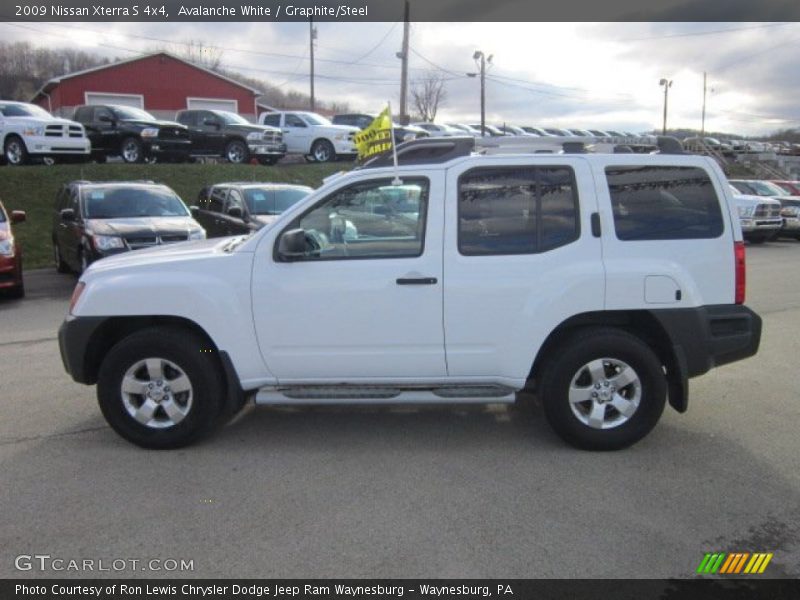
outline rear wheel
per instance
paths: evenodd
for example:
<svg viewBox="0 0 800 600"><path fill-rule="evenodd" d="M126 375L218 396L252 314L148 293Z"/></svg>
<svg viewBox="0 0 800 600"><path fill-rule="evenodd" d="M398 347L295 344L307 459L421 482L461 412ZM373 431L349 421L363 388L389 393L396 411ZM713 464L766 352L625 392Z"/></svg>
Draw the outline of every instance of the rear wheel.
<svg viewBox="0 0 800 600"><path fill-rule="evenodd" d="M613 450L630 446L644 437L657 423L664 409L666 398L666 379L660 360L650 348L638 338L621 330L606 328L590 328L572 335L560 347L558 353L543 366L538 392L548 420L553 428L565 441L578 448L596 450Z"/></svg>
<svg viewBox="0 0 800 600"><path fill-rule="evenodd" d="M101 411L112 428L124 438L142 447L157 449L176 448L190 444L208 432L220 421L224 397L224 387L219 361L213 353L202 352L208 345L200 337L183 330L167 328L150 328L134 334L117 343L108 354L102 364L98 381L97 393Z"/></svg>

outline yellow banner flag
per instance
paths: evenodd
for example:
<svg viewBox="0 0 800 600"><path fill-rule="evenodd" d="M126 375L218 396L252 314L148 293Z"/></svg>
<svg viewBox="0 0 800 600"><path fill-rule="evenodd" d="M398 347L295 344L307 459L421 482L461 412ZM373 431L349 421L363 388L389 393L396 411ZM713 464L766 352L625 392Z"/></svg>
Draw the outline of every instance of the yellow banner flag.
<svg viewBox="0 0 800 600"><path fill-rule="evenodd" d="M358 158L361 160L366 159L391 149L393 144L392 133L392 121L388 105L372 122L369 126L357 133L354 137L354 142L358 151Z"/></svg>

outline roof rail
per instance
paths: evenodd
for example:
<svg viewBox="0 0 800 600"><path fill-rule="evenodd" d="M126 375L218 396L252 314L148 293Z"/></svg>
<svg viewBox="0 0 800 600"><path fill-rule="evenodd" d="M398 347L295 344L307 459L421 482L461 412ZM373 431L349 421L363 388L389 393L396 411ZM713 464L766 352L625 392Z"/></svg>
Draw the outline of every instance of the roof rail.
<svg viewBox="0 0 800 600"><path fill-rule="evenodd" d="M560 136L545 137L521 136L504 136L475 138L467 136L463 137L432 137L416 139L401 143L397 147L397 165L430 164L444 163L456 158L478 153L487 155L502 154L535 154L540 153L561 154L612 153L636 153L685 154L680 141L670 136L649 136L622 138L574 137ZM369 160L357 169L388 167L394 164L391 149Z"/></svg>

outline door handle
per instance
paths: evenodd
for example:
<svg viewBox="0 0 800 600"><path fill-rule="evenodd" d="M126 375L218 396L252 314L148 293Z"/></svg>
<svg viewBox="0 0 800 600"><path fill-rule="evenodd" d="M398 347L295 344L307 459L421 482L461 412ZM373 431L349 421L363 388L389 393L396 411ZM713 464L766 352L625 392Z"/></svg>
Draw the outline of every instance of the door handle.
<svg viewBox="0 0 800 600"><path fill-rule="evenodd" d="M418 278L398 278L395 282L399 285L433 285L437 283L437 279L432 277L422 277Z"/></svg>

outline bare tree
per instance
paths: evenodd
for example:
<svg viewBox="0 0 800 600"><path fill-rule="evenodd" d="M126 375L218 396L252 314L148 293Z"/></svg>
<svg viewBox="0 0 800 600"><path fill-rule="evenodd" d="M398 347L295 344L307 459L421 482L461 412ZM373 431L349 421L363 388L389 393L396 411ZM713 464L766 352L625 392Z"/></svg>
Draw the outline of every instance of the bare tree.
<svg viewBox="0 0 800 600"><path fill-rule="evenodd" d="M445 105L447 98L447 92L443 75L434 72L430 72L423 77L412 82L411 89L412 102L421 120L428 122L433 122L440 106Z"/></svg>

